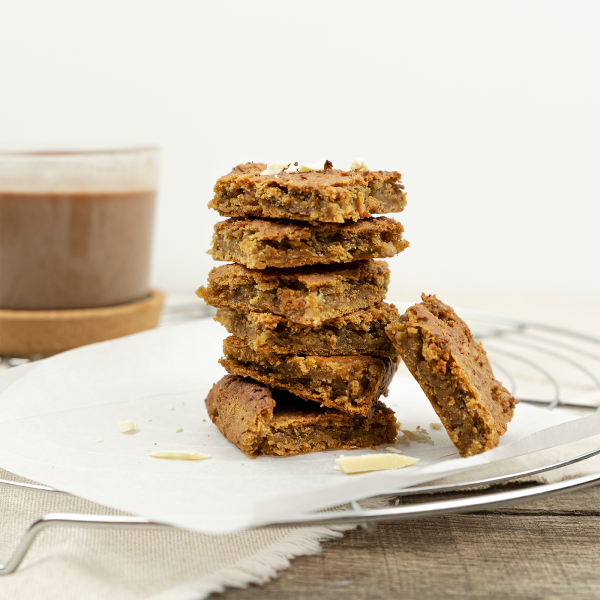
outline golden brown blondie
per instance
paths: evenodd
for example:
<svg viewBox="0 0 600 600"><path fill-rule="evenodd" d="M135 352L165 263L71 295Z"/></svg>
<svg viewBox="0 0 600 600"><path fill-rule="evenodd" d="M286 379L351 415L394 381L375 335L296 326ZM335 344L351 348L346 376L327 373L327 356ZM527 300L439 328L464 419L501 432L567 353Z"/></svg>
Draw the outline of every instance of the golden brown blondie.
<svg viewBox="0 0 600 600"><path fill-rule="evenodd" d="M316 222L342 223L347 220L355 221L375 215L402 211L406 204L404 188L401 182L401 174L397 172L328 169L324 171L291 174L284 171L275 175L260 175L267 165L262 163L245 163L234 167L231 172L218 180L214 188L215 196L208 206L218 211L221 215L231 217L260 217L283 218Z"/></svg>
<svg viewBox="0 0 600 600"><path fill-rule="evenodd" d="M381 444L394 442L397 433L394 413L382 403L377 403L370 419L355 415L349 415L342 412L320 407L315 403L302 400L285 391L272 389L248 379L227 375L214 385L205 401L209 416L224 436L250 457L262 455L276 455L285 456L331 449L346 449L371 447Z"/></svg>
<svg viewBox="0 0 600 600"><path fill-rule="evenodd" d="M257 219L229 219L216 224L212 248L209 252L215 260L236 262L252 269L264 269L268 267L286 268L317 264L343 263L367 259L392 257L410 245L402 239L403 228L401 224L387 217L380 217L341 224L323 223L311 224L300 221Z"/></svg>
<svg viewBox="0 0 600 600"><path fill-rule="evenodd" d="M380 302L385 296L389 279L389 268L385 262L368 260L340 265L324 265L286 269L251 270L241 265L231 264L212 269L208 277L208 286L200 288L197 293L207 304L220 308L230 308L239 312L264 312L278 314L294 322L316 326L328 320Z"/></svg>
<svg viewBox="0 0 600 600"><path fill-rule="evenodd" d="M396 357L397 352L385 332L385 327L399 316L394 306L382 302L374 306L334 318L314 327L293 322L283 317L269 313L242 313L226 308L219 308L215 318L232 334L239 338L253 350L257 352L268 352L280 354L305 354L326 356L371 355L377 356Z"/></svg>
<svg viewBox="0 0 600 600"><path fill-rule="evenodd" d="M474 455L496 447L513 415L516 400L494 377L487 355L481 344L475 341L466 323L459 318L453 310L435 297L422 294L422 304L411 306L400 319L387 327L386 331L403 360L429 399L457 449L462 457Z"/></svg>
<svg viewBox="0 0 600 600"><path fill-rule="evenodd" d="M253 352L241 339L231 336L224 341L223 347L225 356L219 361L229 373L253 379L275 388L284 389L304 399L318 402L322 405L337 409L351 414L359 414L366 417L371 415L375 403L382 394L387 396L387 388L398 367L398 361L388 358L379 358L367 356L315 356L287 355Z"/></svg>

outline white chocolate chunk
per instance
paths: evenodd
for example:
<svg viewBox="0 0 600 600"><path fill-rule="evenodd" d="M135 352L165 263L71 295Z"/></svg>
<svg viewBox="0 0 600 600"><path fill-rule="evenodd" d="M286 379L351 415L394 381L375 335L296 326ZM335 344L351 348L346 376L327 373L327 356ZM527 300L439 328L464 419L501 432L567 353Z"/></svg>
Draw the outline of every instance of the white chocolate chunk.
<svg viewBox="0 0 600 600"><path fill-rule="evenodd" d="M287 168L291 164L288 162L275 162L267 164L267 169L264 170L259 174L264 175L275 175Z"/></svg>
<svg viewBox="0 0 600 600"><path fill-rule="evenodd" d="M418 429L414 431L406 430L401 430L408 438L409 440L418 442L419 443L428 443L433 445L434 443L426 430L422 429Z"/></svg>
<svg viewBox="0 0 600 600"><path fill-rule="evenodd" d="M403 455L393 454L365 454L357 456L342 456L338 459L336 459L336 463L345 474L384 470L391 470L403 468L416 464L419 459Z"/></svg>
<svg viewBox="0 0 600 600"><path fill-rule="evenodd" d="M132 420L125 420L117 423L117 427L120 432L123 433L132 433L136 430L137 426L135 422Z"/></svg>
<svg viewBox="0 0 600 600"><path fill-rule="evenodd" d="M298 167L298 171L300 172L323 171L325 166L326 159L321 159L313 163L300 163Z"/></svg>
<svg viewBox="0 0 600 600"><path fill-rule="evenodd" d="M183 460L201 460L210 458L210 455L197 452L193 450L181 450L177 451L167 451L151 452L149 456L156 458L168 459Z"/></svg>
<svg viewBox="0 0 600 600"><path fill-rule="evenodd" d="M103 439L101 438L99 438L95 440L95 443L99 443L103 442Z"/></svg>
<svg viewBox="0 0 600 600"><path fill-rule="evenodd" d="M262 175L276 175L284 171L290 174L302 172L311 172L324 171L326 159L322 159L312 163L304 162L306 163L297 163L299 162L291 163L277 162L268 164L267 168L260 173Z"/></svg>
<svg viewBox="0 0 600 600"><path fill-rule="evenodd" d="M430 423L430 428L435 430L439 430L443 429L443 428L442 424L438 423Z"/></svg>
<svg viewBox="0 0 600 600"><path fill-rule="evenodd" d="M389 452L402 455L403 454L402 451L394 447L386 447L386 450Z"/></svg>
<svg viewBox="0 0 600 600"><path fill-rule="evenodd" d="M175 433L179 433L184 431L183 430L182 427L178 427L175 431Z"/></svg>
<svg viewBox="0 0 600 600"><path fill-rule="evenodd" d="M368 171L369 169L365 162L363 158L358 157L353 159L350 165L350 169L353 170Z"/></svg>

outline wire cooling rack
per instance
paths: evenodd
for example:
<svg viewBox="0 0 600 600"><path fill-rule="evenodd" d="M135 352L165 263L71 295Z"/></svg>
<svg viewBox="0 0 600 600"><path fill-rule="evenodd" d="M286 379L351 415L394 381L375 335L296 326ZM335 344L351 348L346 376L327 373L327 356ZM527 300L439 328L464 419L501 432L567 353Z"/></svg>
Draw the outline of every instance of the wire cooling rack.
<svg viewBox="0 0 600 600"><path fill-rule="evenodd" d="M459 309L457 313L468 322L475 338L483 341L496 375L520 402L546 406L550 411L566 408L587 412L600 410L600 339L573 331L517 319L503 315L480 311ZM452 484L414 487L388 491L393 501L386 508L364 509L359 502L351 502L344 511L303 514L270 523L261 527L289 527L323 525L358 524L368 531L374 530L379 522L429 517L481 510L578 490L600 483L600 473L589 475L551 484L535 485L514 490L483 494L448 500L436 500L432 493L481 489L568 466L600 454L599 448L592 451L560 461L501 476ZM24 534L10 559L5 563L0 563L0 576L16 571L39 532L51 526L122 528L175 528L168 525L137 517L105 516L55 513L43 516L34 521ZM163 316L162 325L212 316L213 311L198 303L169 307ZM0 480L0 484L47 493L65 494L66 492L45 486ZM3 358L1 364L4 368L28 362L22 359ZM401 497L419 496L421 503L400 506Z"/></svg>

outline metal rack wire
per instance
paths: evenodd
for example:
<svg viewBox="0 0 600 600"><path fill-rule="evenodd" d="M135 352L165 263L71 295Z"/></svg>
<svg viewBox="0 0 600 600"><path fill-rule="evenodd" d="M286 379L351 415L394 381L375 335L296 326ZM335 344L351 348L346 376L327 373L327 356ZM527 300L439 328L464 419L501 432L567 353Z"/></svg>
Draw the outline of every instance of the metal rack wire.
<svg viewBox="0 0 600 600"><path fill-rule="evenodd" d="M514 396L522 402L545 406L550 410L566 408L588 411L600 411L600 339L568 330L481 311L459 310L459 314L468 322L476 339L483 340L494 369ZM345 511L303 514L269 523L261 527L289 527L323 525L358 524L371 532L379 522L430 517L487 509L578 490L600 483L600 472L552 484L534 485L521 489L485 494L473 494L465 498L437 501L433 493L481 489L568 466L600 454L599 448L580 455L527 470L490 478L453 484L422 486L388 491L396 500L386 508L364 509L359 502L351 502ZM0 563L0 575L10 574L17 569L39 532L50 526L122 528L175 528L169 525L137 517L108 517L93 515L49 514L35 520L24 534L12 556L6 563ZM165 315L164 324L211 316L211 312L201 305L181 305ZM63 494L67 493L45 486L0 480L0 484L41 492ZM425 499L418 504L400 505L402 496L418 496ZM4 358L4 366L15 366L23 361Z"/></svg>

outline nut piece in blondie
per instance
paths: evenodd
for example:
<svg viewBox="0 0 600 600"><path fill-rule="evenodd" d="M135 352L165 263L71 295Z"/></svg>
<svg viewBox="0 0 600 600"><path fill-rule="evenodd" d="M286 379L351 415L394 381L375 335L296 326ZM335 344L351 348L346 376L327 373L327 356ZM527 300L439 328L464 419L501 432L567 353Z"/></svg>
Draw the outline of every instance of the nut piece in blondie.
<svg viewBox="0 0 600 600"><path fill-rule="evenodd" d="M355 221L375 215L402 211L406 204L406 195L398 172L329 169L316 172L261 174L267 165L262 163L246 163L234 167L232 171L218 180L214 188L215 196L208 206L218 211L222 216L235 217L258 217L281 218L318 222L342 223L347 220Z"/></svg>
<svg viewBox="0 0 600 600"><path fill-rule="evenodd" d="M392 443L396 436L396 421L393 412L382 403L377 403L370 419L320 407L315 403L304 401L285 391L271 389L254 381L235 376L227 375L214 385L205 401L209 416L224 436L250 457L262 455L274 455L285 456L331 449L342 449L363 448Z"/></svg>
<svg viewBox="0 0 600 600"><path fill-rule="evenodd" d="M363 355L397 357L397 352L385 332L385 327L400 316L394 306L382 302L366 309L361 309L345 315L332 319L314 327L293 322L281 316L269 313L242 313L226 308L219 308L215 317L230 333L239 338L254 351L281 354L302 354L326 356L340 356Z"/></svg>
<svg viewBox="0 0 600 600"><path fill-rule="evenodd" d="M359 414L365 417L370 417L377 399L382 395L387 395L387 388L398 367L398 361L390 358L379 358L367 356L316 356L286 355L254 352L238 338L231 336L225 340L223 345L225 357L219 361L230 374L251 378L274 388L286 390L306 400L315 401L323 405L351 414Z"/></svg>
<svg viewBox="0 0 600 600"><path fill-rule="evenodd" d="M389 268L385 262L368 260L340 265L324 265L286 269L251 270L241 265L230 264L212 269L208 277L208 286L200 288L197 293L207 304L220 308L229 308L243 313L256 312L272 313L283 316L293 322L316 326L326 321L382 301L385 296L389 279Z"/></svg>
<svg viewBox="0 0 600 600"><path fill-rule="evenodd" d="M508 423L512 418L516 401L500 382L495 379L486 353L481 344L475 341L466 323L459 318L451 307L447 306L435 297L422 294L422 304L411 306L400 319L386 328L387 333L408 368L427 396L462 457L471 456L496 447L501 436L506 432Z"/></svg>
<svg viewBox="0 0 600 600"><path fill-rule="evenodd" d="M341 224L322 223L312 224L300 221L256 219L230 219L216 223L212 248L209 252L215 260L236 262L252 269L264 269L268 267L286 268L317 264L343 263L367 259L392 257L408 247L408 243L402 239L403 229L401 224L386 216Z"/></svg>

